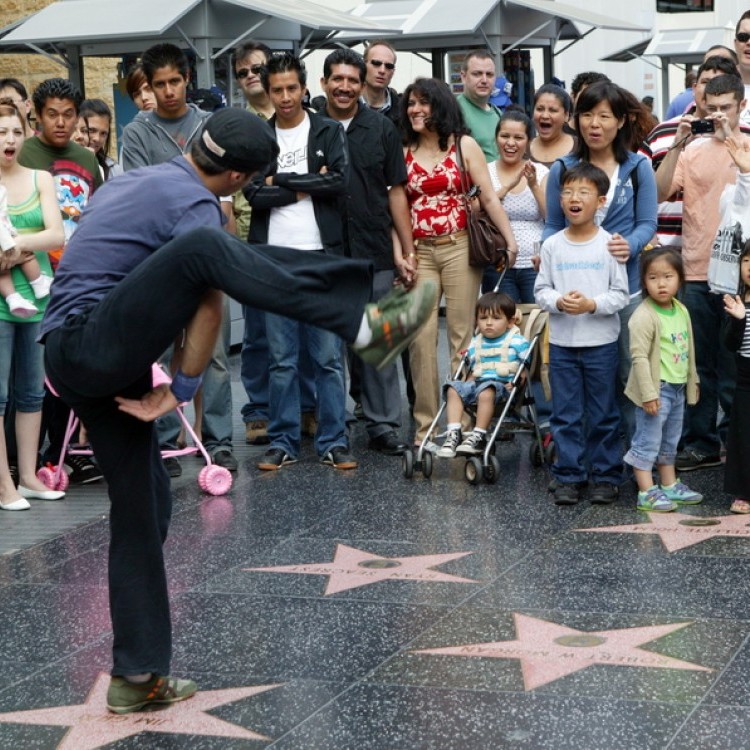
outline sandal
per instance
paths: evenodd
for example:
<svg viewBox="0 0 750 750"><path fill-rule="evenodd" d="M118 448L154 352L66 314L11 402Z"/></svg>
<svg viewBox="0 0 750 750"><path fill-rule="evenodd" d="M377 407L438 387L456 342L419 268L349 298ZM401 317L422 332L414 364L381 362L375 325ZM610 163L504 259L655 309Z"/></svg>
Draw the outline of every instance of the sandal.
<svg viewBox="0 0 750 750"><path fill-rule="evenodd" d="M730 507L730 512L738 514L750 514L750 502L740 498L735 498L732 503Z"/></svg>

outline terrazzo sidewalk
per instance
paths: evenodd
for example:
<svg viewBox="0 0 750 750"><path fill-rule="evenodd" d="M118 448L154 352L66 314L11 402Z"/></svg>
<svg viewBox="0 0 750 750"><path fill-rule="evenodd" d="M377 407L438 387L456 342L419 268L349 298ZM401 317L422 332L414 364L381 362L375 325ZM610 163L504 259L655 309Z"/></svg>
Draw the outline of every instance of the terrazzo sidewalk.
<svg viewBox="0 0 750 750"><path fill-rule="evenodd" d="M728 517L728 504L721 491L722 469L694 472L684 477L707 501L666 517L637 512L632 487L614 505L557 508L546 491L547 472L529 465L527 437L499 445L500 479L496 485L469 486L463 477L463 461L437 461L431 478L404 479L399 460L368 452L362 427L355 427L352 446L361 463L356 471L340 472L318 462L307 440L300 463L264 474L253 466L262 449L236 444L240 467L231 495L219 499L202 495L195 480L200 461L186 459L184 475L174 483L175 507L166 552L173 606L174 674L195 678L201 690L193 699L164 710L114 717L103 708L111 646L106 587L107 503L102 485L75 489L64 502L0 518L0 748L9 750L178 749L434 749L613 750L750 748L750 575L750 518Z"/></svg>

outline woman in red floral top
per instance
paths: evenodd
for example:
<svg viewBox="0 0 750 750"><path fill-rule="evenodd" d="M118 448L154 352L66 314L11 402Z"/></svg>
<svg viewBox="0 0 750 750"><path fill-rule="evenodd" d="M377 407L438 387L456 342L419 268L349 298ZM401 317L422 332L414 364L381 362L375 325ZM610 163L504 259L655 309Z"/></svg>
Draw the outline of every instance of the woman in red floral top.
<svg viewBox="0 0 750 750"><path fill-rule="evenodd" d="M401 125L406 136L405 156L408 176L406 190L412 217L412 227L420 280L433 279L445 298L447 328L452 373L458 365L461 351L468 347L474 329L475 307L483 269L470 266L468 260L467 220L456 153L455 138L460 136L462 154L469 184L479 187L479 201L507 240L510 263L514 262L517 249L508 218L492 188L485 156L475 140L468 135L459 107L447 84L439 80L421 78L406 88L402 101ZM415 390L414 417L416 424L415 444L421 443L439 407L439 377L437 360L438 308L437 302L434 313L410 346L410 364Z"/></svg>

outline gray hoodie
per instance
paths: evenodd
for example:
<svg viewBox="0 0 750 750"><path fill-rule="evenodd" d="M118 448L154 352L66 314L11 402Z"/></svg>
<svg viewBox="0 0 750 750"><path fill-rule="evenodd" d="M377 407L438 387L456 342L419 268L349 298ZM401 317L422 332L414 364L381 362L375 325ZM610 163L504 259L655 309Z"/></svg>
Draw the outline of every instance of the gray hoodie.
<svg viewBox="0 0 750 750"><path fill-rule="evenodd" d="M142 111L123 129L121 159L122 167L126 171L140 167L163 163L188 151L190 144L199 132L204 121L211 113L200 109L194 104L188 103L188 113L179 119L181 132L185 137L184 143L180 143L172 136L170 126L178 124L176 120L167 120L157 115L155 111Z"/></svg>

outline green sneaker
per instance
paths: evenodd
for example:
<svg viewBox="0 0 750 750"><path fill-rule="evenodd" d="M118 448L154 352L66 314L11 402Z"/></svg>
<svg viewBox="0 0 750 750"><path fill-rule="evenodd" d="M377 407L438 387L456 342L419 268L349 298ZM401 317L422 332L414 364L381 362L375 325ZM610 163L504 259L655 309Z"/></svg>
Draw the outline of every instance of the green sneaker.
<svg viewBox="0 0 750 750"><path fill-rule="evenodd" d="M433 310L437 299L437 286L432 280L425 280L408 292L396 289L375 303L368 304L365 309L368 321L373 333L372 339L368 345L353 347L356 353L365 361L380 370L390 364L415 337Z"/></svg>
<svg viewBox="0 0 750 750"><path fill-rule="evenodd" d="M197 684L190 680L182 680L170 677L154 676L151 680L142 684L130 683L122 677L112 677L107 694L107 708L114 713L122 714L140 711L147 706L153 704L170 704L190 698L197 692Z"/></svg>
<svg viewBox="0 0 750 750"><path fill-rule="evenodd" d="M699 493L690 489L678 479L672 486L668 487L662 485L661 490L668 499L679 505L695 505L703 502L703 496Z"/></svg>
<svg viewBox="0 0 750 750"><path fill-rule="evenodd" d="M639 491L637 498L637 509L650 512L672 512L678 507L677 504L668 498L661 488L653 486L645 491Z"/></svg>

